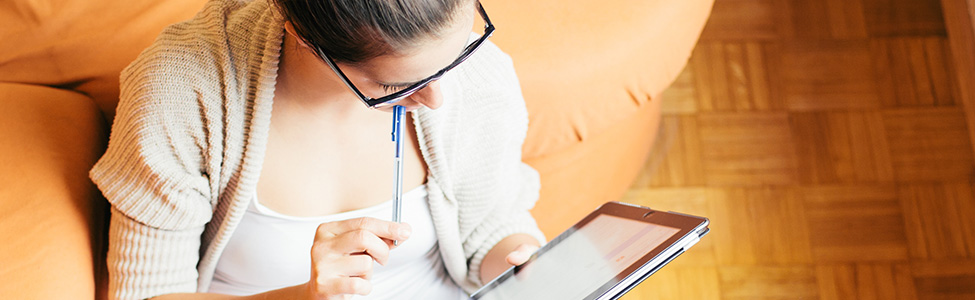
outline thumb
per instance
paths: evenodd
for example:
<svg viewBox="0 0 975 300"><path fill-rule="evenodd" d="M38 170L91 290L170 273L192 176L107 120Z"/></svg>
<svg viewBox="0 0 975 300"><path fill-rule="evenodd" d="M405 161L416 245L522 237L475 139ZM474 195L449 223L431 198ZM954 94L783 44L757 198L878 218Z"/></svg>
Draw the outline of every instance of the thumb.
<svg viewBox="0 0 975 300"><path fill-rule="evenodd" d="M539 248L538 246L527 244L522 244L506 256L506 262L511 265L521 265L528 261L532 254L534 254Z"/></svg>

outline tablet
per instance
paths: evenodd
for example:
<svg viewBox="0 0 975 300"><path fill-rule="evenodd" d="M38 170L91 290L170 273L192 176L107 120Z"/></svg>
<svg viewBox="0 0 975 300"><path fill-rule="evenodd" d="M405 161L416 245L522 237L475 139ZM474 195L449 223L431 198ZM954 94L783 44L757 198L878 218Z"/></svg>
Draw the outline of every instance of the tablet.
<svg viewBox="0 0 975 300"><path fill-rule="evenodd" d="M709 231L707 218L672 212L655 211L649 208L617 202L610 202L603 205L541 248L523 265L509 269L471 295L470 299L479 300L550 299L574 300L607 299L617 299L696 243Z"/></svg>

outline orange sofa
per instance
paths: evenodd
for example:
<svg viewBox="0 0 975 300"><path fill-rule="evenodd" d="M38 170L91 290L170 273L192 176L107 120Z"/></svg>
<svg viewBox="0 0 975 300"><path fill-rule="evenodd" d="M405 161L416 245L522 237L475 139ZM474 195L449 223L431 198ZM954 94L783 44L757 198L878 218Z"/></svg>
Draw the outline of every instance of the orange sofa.
<svg viewBox="0 0 975 300"><path fill-rule="evenodd" d="M10 0L0 3L0 211L0 299L103 299L106 280L104 261L107 204L87 177L87 171L104 151L117 100L119 72L167 25L191 17L205 0ZM600 203L619 198L642 167L652 145L660 115L659 93L680 73L708 17L713 0L624 0L577 2L553 0L481 0L499 28L492 40L513 57L530 113L529 133L523 151L525 160L541 173L543 189L534 213L546 234L553 237Z"/></svg>

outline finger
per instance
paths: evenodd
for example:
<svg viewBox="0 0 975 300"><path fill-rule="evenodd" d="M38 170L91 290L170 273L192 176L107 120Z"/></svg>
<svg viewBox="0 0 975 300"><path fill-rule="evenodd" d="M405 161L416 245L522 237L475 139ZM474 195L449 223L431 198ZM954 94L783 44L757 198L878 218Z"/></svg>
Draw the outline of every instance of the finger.
<svg viewBox="0 0 975 300"><path fill-rule="evenodd" d="M520 265L525 263L530 258L530 254L525 253L516 251L508 254L505 259L508 264L514 266Z"/></svg>
<svg viewBox="0 0 975 300"><path fill-rule="evenodd" d="M327 238L317 238L313 244L311 250L312 262L317 265L319 262L330 263L338 260L346 256L358 254L368 255L367 256L383 265L387 263L390 248L386 242L369 231L361 230L348 232L338 236Z"/></svg>
<svg viewBox="0 0 975 300"><path fill-rule="evenodd" d="M351 277L360 277L366 279L370 277L373 267L373 258L364 254L357 255L351 255L343 256L333 261L329 262L319 263L317 266L319 274L325 274L325 272Z"/></svg>
<svg viewBox="0 0 975 300"><path fill-rule="evenodd" d="M339 253L346 254L355 254L364 253L380 264L385 265L388 260L389 252L391 249L387 242L380 238L371 231L363 230L357 230L344 233L336 237L329 242L330 248Z"/></svg>
<svg viewBox="0 0 975 300"><path fill-rule="evenodd" d="M316 237L320 236L325 237L336 236L351 231L363 229L370 231L381 238L402 241L408 239L411 233L411 227L405 223L398 223L371 218L358 218L321 224L316 233Z"/></svg>
<svg viewBox="0 0 975 300"><path fill-rule="evenodd" d="M539 247L532 245L526 244L522 244L513 251L506 256L506 262L511 265L521 265L528 261L533 253L537 251Z"/></svg>
<svg viewBox="0 0 975 300"><path fill-rule="evenodd" d="M371 269L365 273L361 275L355 277L361 278L367 280L371 280L372 278L373 270Z"/></svg>

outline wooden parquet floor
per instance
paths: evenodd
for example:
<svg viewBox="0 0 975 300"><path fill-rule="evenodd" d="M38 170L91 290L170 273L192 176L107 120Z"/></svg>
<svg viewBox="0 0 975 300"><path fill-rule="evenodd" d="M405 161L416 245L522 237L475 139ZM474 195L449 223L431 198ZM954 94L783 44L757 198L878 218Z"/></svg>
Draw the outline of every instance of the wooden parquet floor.
<svg viewBox="0 0 975 300"><path fill-rule="evenodd" d="M655 149L644 171L622 201L706 216L712 220L711 234L687 253L627 295L623 299L975 299L975 165L940 6L938 0L717 0L712 16L686 69L663 97L665 114Z"/></svg>

